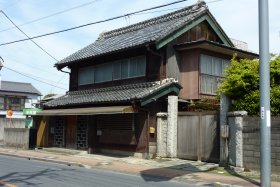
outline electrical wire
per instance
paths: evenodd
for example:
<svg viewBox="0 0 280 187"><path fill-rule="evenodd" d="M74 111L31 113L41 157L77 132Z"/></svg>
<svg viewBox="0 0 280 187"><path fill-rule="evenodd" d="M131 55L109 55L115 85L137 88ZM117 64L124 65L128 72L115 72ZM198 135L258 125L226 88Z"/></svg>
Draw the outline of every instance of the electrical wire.
<svg viewBox="0 0 280 187"><path fill-rule="evenodd" d="M21 29L11 20L3 10L0 11L15 27L22 33L32 42L45 53L57 62L58 62L58 60L43 48L33 40Z"/></svg>
<svg viewBox="0 0 280 187"><path fill-rule="evenodd" d="M18 71L11 68L9 68L5 66L2 67L5 68L11 71L21 75L29 78L42 83L55 87L63 90L68 90L64 88L63 88L47 82L34 78L24 73Z"/></svg>
<svg viewBox="0 0 280 187"><path fill-rule="evenodd" d="M46 19L51 17L65 13L79 8L87 6L101 0L93 0L95 1L91 1L77 6L63 10L49 15L41 17L42 18L38 18L21 24L16 25L19 27L33 23ZM11 27L1 30L0 31L1 32L7 31L12 29L16 28L15 26L13 27Z"/></svg>
<svg viewBox="0 0 280 187"><path fill-rule="evenodd" d="M118 19L125 17L129 17L129 16L143 12L168 6L179 3L186 1L188 0L179 0L174 2L162 5L149 8L133 12L129 13L119 16L114 17L99 21L93 22L86 24L81 25L74 27L70 27L72 28L65 29L58 31L48 33L32 37L31 37L24 39L17 40L0 44L0 46L2 46L15 43L21 42L34 39L43 37L56 34L65 32L73 30L84 27L97 24L106 22Z"/></svg>
<svg viewBox="0 0 280 187"><path fill-rule="evenodd" d="M185 7L179 7L177 8L173 8L161 10L156 11L152 11L140 13L134 14L135 15L142 15L154 13L164 12L174 10L178 10L183 8ZM207 1L206 4L217 3L215 2L224 1L222 0L213 0L211 1Z"/></svg>
<svg viewBox="0 0 280 187"><path fill-rule="evenodd" d="M60 79L56 82L56 85L60 84L60 83L64 78L66 74L65 72ZM53 92L53 88L55 87L51 87L50 92L51 94Z"/></svg>
<svg viewBox="0 0 280 187"><path fill-rule="evenodd" d="M2 9L1 12L14 26L22 33L28 38L29 38L31 42L32 42L45 53L57 62L59 61L52 55L43 48L33 40L31 39L30 38L27 34L16 25L7 15ZM52 83L53 87L58 87L58 85L60 82L59 80L54 86ZM38 79L32 78L34 79L38 81ZM62 79L62 78L65 76L62 76L61 81Z"/></svg>

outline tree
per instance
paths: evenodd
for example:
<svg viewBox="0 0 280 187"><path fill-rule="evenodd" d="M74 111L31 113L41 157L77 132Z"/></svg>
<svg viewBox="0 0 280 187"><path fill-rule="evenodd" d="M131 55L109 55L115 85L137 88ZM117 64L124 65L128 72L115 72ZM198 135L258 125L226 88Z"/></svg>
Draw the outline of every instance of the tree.
<svg viewBox="0 0 280 187"><path fill-rule="evenodd" d="M228 96L234 100L233 105L233 110L245 110L251 115L258 115L260 106L259 101L260 97L259 86L260 77L259 76L259 60L252 60L244 59L238 60L234 57L231 61L231 65L226 70L225 74L225 78L222 83L219 87L219 93L222 93ZM279 115L280 113L280 56L273 55L270 62L271 100L271 113L274 115Z"/></svg>
<svg viewBox="0 0 280 187"><path fill-rule="evenodd" d="M56 94L51 93L46 95L42 98L44 99L57 95L57 94Z"/></svg>

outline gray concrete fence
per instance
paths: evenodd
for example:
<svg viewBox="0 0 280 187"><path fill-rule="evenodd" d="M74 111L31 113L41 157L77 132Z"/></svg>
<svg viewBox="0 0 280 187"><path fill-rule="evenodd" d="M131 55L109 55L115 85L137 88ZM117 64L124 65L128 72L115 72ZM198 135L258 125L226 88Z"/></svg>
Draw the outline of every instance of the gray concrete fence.
<svg viewBox="0 0 280 187"><path fill-rule="evenodd" d="M228 120L230 128L229 143L229 164L232 166L249 170L260 170L260 121L259 117L254 117L246 116L246 112L230 112L228 115ZM271 167L273 173L280 173L280 117L272 117L271 120Z"/></svg>
<svg viewBox="0 0 280 187"><path fill-rule="evenodd" d="M29 141L30 129L26 128L4 128L4 145L8 147L11 147L23 149L29 149Z"/></svg>
<svg viewBox="0 0 280 187"><path fill-rule="evenodd" d="M4 118L0 118L0 142L3 141L4 141L4 128L25 128L25 119L12 119Z"/></svg>

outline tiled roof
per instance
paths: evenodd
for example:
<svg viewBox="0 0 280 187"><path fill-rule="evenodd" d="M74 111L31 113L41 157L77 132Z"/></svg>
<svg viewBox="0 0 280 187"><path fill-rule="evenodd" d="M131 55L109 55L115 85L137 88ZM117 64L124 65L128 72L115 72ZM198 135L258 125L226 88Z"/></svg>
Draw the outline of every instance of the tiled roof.
<svg viewBox="0 0 280 187"><path fill-rule="evenodd" d="M129 26L114 30L101 34L97 40L93 43L78 51L67 57L56 64L57 67L64 67L68 64L79 60L97 56L116 51L133 47L139 46L158 41L168 35L190 22L204 13L208 10L207 5L203 1L196 4L162 16L151 19Z"/></svg>
<svg viewBox="0 0 280 187"><path fill-rule="evenodd" d="M30 83L15 82L5 81L1 81L1 84L0 91L12 92L23 93L28 93L32 94L43 95Z"/></svg>
<svg viewBox="0 0 280 187"><path fill-rule="evenodd" d="M67 94L63 96L43 104L45 107L50 108L79 105L95 104L114 103L122 103L131 101L135 100L139 100L164 89L174 84L180 88L180 86L177 82L172 79L166 79L168 80L153 82L149 82L136 84L132 84L120 86L111 87L85 90L68 92Z"/></svg>

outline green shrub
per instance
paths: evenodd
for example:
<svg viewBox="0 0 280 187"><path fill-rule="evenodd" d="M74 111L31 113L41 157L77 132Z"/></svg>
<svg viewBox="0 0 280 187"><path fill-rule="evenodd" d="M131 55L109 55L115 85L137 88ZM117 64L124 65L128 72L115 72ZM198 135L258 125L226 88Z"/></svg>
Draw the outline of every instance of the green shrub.
<svg viewBox="0 0 280 187"><path fill-rule="evenodd" d="M226 68L225 77L219 87L218 93L222 93L228 96L234 100L233 106L233 110L246 110L249 115L259 115L260 104L259 103L260 98L259 83L260 79L259 72L259 61L255 60L242 59L238 61L235 57L231 60L231 66ZM271 88L270 92L271 112L272 115L280 115L280 56L273 56L270 62L270 74Z"/></svg>

